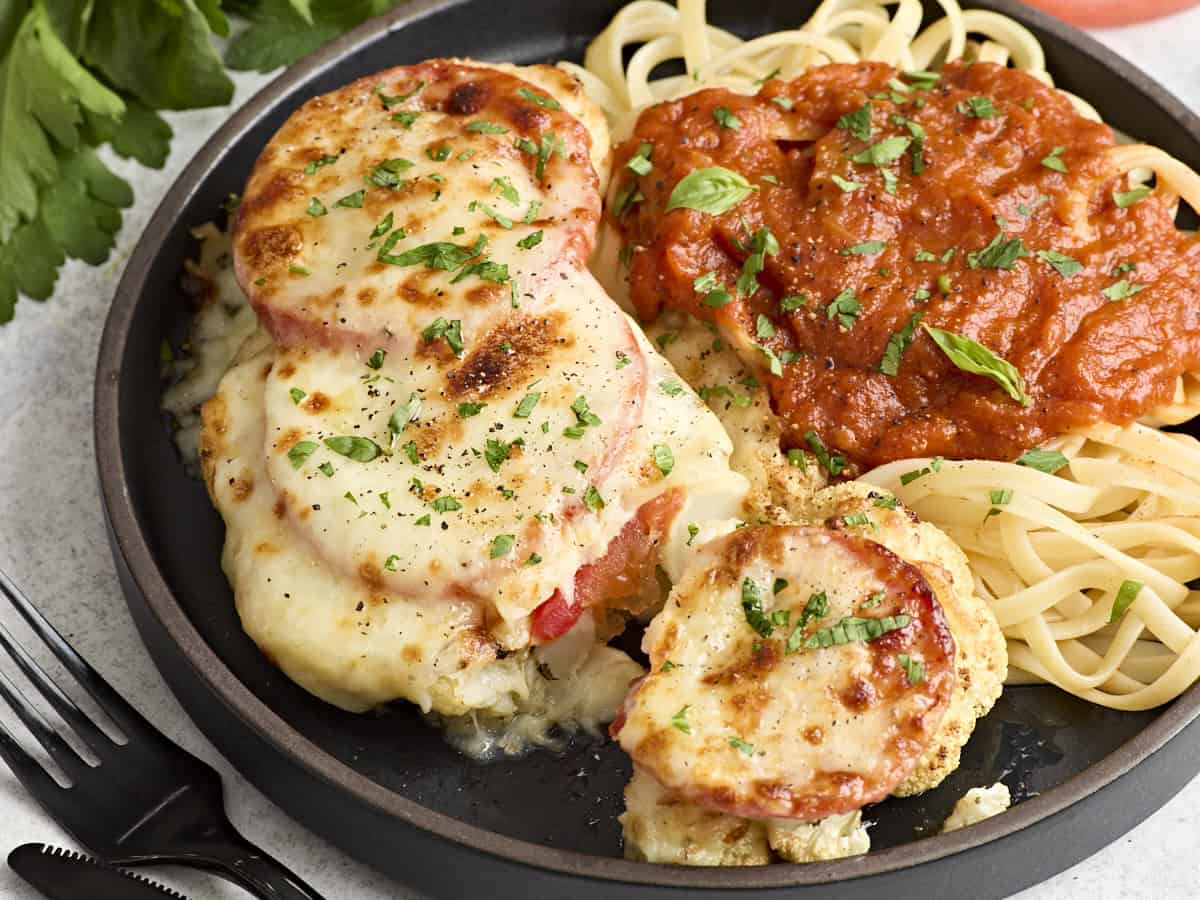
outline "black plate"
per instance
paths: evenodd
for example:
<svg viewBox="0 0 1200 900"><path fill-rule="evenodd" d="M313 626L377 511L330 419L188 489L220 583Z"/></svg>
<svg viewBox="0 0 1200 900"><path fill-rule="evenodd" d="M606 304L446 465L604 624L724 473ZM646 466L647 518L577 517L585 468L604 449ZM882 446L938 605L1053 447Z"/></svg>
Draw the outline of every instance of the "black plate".
<svg viewBox="0 0 1200 900"><path fill-rule="evenodd" d="M542 3L513 0L414 3L349 35L280 77L231 118L187 167L146 228L117 293L100 349L96 393L96 444L100 476L116 559L134 618L156 662L197 723L246 775L294 817L365 861L435 896L616 898L658 896L686 886L688 897L710 897L729 888L776 888L780 897L821 897L838 881L838 896L878 898L880 889L902 895L1000 897L1054 874L1100 848L1157 808L1196 772L1198 688L1161 711L1133 714L1110 712L1044 687L1010 689L974 733L959 770L935 792L870 808L874 850L866 857L830 863L737 870L696 870L652 866L620 860L618 816L629 763L613 745L577 745L560 756L541 753L516 762L476 765L454 752L406 705L380 717L348 715L309 696L272 667L242 633L219 562L223 528L200 483L184 474L159 408L158 348L163 337L182 339L190 311L178 288L183 261L196 251L188 229L216 217L226 195L239 191L261 145L304 99L385 67L451 54L521 62L575 58L620 4L614 0ZM1006 0L977 4L1023 20L1042 41L1059 85L1091 100L1110 123L1200 168L1200 121L1148 78L1082 34ZM815 4L791 1L753 3L709 2L712 21L747 36L801 23ZM998 780L1007 782L1019 804L1007 814L951 836L932 835L964 790Z"/></svg>

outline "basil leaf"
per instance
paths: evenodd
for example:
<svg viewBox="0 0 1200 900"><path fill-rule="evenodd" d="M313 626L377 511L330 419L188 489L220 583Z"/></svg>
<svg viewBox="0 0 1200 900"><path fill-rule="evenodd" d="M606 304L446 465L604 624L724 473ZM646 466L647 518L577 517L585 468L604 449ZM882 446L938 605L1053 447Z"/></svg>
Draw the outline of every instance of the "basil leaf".
<svg viewBox="0 0 1200 900"><path fill-rule="evenodd" d="M926 323L921 325L954 365L964 371L990 378L1012 398L1023 406L1029 406L1031 401L1026 393L1023 378L1014 366L971 338L930 326Z"/></svg>
<svg viewBox="0 0 1200 900"><path fill-rule="evenodd" d="M884 241L866 241L837 251L840 255L874 255L883 251L888 244Z"/></svg>
<svg viewBox="0 0 1200 900"><path fill-rule="evenodd" d="M720 166L694 170L678 182L670 195L666 211L681 208L686 208L714 215L722 214L737 205L759 187L749 183L742 175Z"/></svg>

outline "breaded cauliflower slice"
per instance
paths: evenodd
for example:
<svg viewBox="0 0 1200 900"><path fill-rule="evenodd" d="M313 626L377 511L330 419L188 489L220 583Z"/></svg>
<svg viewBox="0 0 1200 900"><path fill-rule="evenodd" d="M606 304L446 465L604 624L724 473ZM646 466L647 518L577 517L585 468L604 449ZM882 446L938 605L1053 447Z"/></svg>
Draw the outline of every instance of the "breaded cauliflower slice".
<svg viewBox="0 0 1200 900"><path fill-rule="evenodd" d="M786 505L758 510L758 514L769 520L813 521L856 532L881 544L920 569L936 593L956 643L956 683L948 709L935 736L912 774L893 791L896 796L911 796L933 788L958 767L962 745L969 739L977 719L986 714L1000 695L1007 667L1006 645L1001 630L986 602L975 594L973 581L964 552L937 527L922 521L891 495L863 482L845 482L808 495L789 495ZM865 515L867 524L857 524Z"/></svg>
<svg viewBox="0 0 1200 900"><path fill-rule="evenodd" d="M777 821L767 824L768 840L771 847L783 860L795 863L825 861L865 854L870 850L870 837L862 820L861 809L847 813L832 815L815 822L797 822Z"/></svg>
<svg viewBox="0 0 1200 900"><path fill-rule="evenodd" d="M620 818L624 831L625 854L627 858L656 863L699 866L747 866L768 864L775 857L794 863L832 860L867 853L870 848L870 838L859 811L831 816L815 822L759 821L735 817L673 798L651 775L635 765L633 777L625 789L626 811Z"/></svg>
<svg viewBox="0 0 1200 900"><path fill-rule="evenodd" d="M635 765L633 775L625 790L626 810L619 818L623 828L625 857L648 862L698 866L751 866L768 864L771 860L766 824L732 816L674 799L652 776Z"/></svg>

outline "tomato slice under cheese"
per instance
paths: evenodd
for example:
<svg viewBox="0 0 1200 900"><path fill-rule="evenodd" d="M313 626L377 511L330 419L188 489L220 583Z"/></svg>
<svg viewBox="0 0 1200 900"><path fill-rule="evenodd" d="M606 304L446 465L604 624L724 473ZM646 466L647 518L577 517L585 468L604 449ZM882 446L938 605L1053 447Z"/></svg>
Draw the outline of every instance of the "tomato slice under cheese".
<svg viewBox="0 0 1200 900"><path fill-rule="evenodd" d="M644 644L651 661L650 674L633 690L613 731L630 756L677 796L740 817L812 820L856 809L887 796L916 764L946 710L954 683L954 642L932 589L918 570L878 544L859 536L820 527L751 525L707 544L647 631Z"/></svg>
<svg viewBox="0 0 1200 900"><path fill-rule="evenodd" d="M423 330L439 317L460 320L465 331L479 332L478 318L511 303L534 308L564 271L582 269L594 244L601 197L592 146L608 147L603 118L586 115L576 81L556 69L501 67L436 60L378 73L308 101L292 115L262 151L246 186L235 227L234 254L239 282L279 346L320 345L370 352L377 346L407 353L420 345ZM578 108L587 125L567 111Z"/></svg>

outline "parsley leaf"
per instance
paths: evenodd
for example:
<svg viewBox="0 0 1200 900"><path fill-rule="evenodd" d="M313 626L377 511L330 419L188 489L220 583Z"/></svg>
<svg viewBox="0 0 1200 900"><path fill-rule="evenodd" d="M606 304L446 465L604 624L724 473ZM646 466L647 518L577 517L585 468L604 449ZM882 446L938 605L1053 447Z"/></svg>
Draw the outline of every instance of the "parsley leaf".
<svg viewBox="0 0 1200 900"><path fill-rule="evenodd" d="M292 63L369 18L384 13L397 6L402 0L265 0L253 3L241 1L225 4L250 20L250 26L236 35L229 43L225 56L226 65L233 70L253 70L264 72ZM309 11L311 22L299 11L298 4Z"/></svg>

